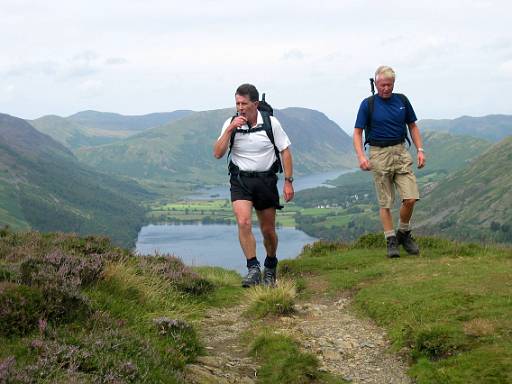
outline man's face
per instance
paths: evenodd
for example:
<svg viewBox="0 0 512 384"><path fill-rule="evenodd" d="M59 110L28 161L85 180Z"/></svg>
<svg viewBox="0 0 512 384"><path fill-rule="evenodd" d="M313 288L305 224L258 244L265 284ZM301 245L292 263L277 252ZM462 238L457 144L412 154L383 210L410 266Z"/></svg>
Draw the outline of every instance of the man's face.
<svg viewBox="0 0 512 384"><path fill-rule="evenodd" d="M379 96L386 99L387 98L391 97L394 86L394 79L392 78L378 78L376 82L377 91Z"/></svg>
<svg viewBox="0 0 512 384"><path fill-rule="evenodd" d="M241 116L247 117L251 117L257 114L258 101L252 102L254 101L251 101L249 96L244 96L236 94L235 97L237 113L238 111Z"/></svg>

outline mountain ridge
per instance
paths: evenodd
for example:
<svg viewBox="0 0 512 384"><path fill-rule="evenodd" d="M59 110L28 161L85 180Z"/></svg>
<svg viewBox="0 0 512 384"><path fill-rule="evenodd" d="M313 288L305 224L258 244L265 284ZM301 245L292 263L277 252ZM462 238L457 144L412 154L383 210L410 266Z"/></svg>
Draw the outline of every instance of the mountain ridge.
<svg viewBox="0 0 512 384"><path fill-rule="evenodd" d="M144 210L136 201L149 193L133 182L102 174L80 163L69 149L34 128L24 120L0 113L0 221L19 229L33 229L47 231L64 231L85 234L108 234L119 244L132 245L143 220Z"/></svg>
<svg viewBox="0 0 512 384"><path fill-rule="evenodd" d="M444 131L453 134L464 134L494 142L498 142L508 136L512 135L512 115L500 114L492 114L479 117L463 116L453 119L424 119L417 122L421 129L425 129L437 131Z"/></svg>
<svg viewBox="0 0 512 384"><path fill-rule="evenodd" d="M92 110L88 110L75 113L67 117L63 117L56 115L46 115L34 120L27 120L32 126L73 150L83 147L102 145L111 143L121 139L154 127L185 117L194 112L189 110L179 110L170 112L152 113L144 115L123 115L111 112L100 112Z"/></svg>
<svg viewBox="0 0 512 384"><path fill-rule="evenodd" d="M235 113L233 108L196 112L186 117L162 126L150 129L114 143L92 148L82 148L76 151L78 158L93 167L99 167L102 171L117 173L141 179L178 180L200 184L219 184L225 182L227 163L213 158L212 151L213 143L219 136L223 122ZM351 146L351 139L342 129L320 112L303 108L275 110L275 116L279 119L292 142L292 151L294 158L294 167L299 174L312 173L318 170L348 168L355 166L355 158ZM312 126L316 131L311 131Z"/></svg>

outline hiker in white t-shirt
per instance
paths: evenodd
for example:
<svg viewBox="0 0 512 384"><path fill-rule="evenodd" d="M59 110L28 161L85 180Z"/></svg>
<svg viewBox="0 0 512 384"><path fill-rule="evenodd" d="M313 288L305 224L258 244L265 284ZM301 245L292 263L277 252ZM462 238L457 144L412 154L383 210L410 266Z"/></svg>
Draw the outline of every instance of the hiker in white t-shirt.
<svg viewBox="0 0 512 384"><path fill-rule="evenodd" d="M263 100L259 102L259 93L254 85L244 84L237 88L235 95L237 116L228 119L224 124L220 135L214 146L214 156L220 160L230 149L231 159L229 164L232 206L237 221L240 244L247 261L248 275L241 281L244 288L262 283L260 265L256 255L256 244L252 229L252 209L255 208L267 254L264 264L263 283L268 286L274 286L276 281L277 253L278 240L275 228L276 216L276 209L281 209L277 187L277 172L284 171L285 179L283 193L286 203L294 197L292 155L289 147L291 142L277 119L272 114L272 108Z"/></svg>

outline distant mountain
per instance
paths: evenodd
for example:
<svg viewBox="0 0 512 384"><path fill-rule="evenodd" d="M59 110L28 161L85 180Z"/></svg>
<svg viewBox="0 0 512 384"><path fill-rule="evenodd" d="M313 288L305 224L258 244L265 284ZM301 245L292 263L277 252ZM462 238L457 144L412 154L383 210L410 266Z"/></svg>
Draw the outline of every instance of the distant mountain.
<svg viewBox="0 0 512 384"><path fill-rule="evenodd" d="M122 136L112 134L108 135L100 135L99 133L95 135L89 130L79 124L62 117L54 115L48 115L28 122L39 131L48 135L68 148L73 149L79 148L85 146L92 146L110 143L121 138Z"/></svg>
<svg viewBox="0 0 512 384"><path fill-rule="evenodd" d="M427 165L423 170L419 170L418 174L420 175L426 172L430 172L434 170L452 171L466 166L470 161L478 156L492 146L493 144L486 140L473 137L469 135L459 135L448 133L423 130L422 135L427 158ZM413 154L413 159L416 160L415 156L416 152L414 145L412 145L411 153Z"/></svg>
<svg viewBox="0 0 512 384"><path fill-rule="evenodd" d="M156 127L174 121L193 113L193 111L187 110L179 110L171 112L154 113L143 115L138 115L128 116L115 113L101 112L89 110L74 114L66 118L69 121L80 124L81 126L105 130L118 130L141 131L146 129Z"/></svg>
<svg viewBox="0 0 512 384"><path fill-rule="evenodd" d="M83 148L77 151L77 156L86 163L103 171L143 179L190 182L197 184L217 184L225 182L227 177L227 159L217 160L213 157L213 143L218 138L222 124L228 117L233 115L232 108L212 111L197 112L169 124L147 130L141 133L111 144L90 148ZM351 139L342 129L320 112L302 108L288 108L276 112L276 117L280 120L291 140L296 172L303 174L342 168L351 168L355 166Z"/></svg>
<svg viewBox="0 0 512 384"><path fill-rule="evenodd" d="M512 137L508 137L492 147L464 168L443 179L427 194L422 202L421 213L418 224L427 231L435 233L445 233L462 239L491 240L502 242L512 242L512 171Z"/></svg>
<svg viewBox="0 0 512 384"><path fill-rule="evenodd" d="M334 170L342 168L353 168L358 165L353 152L352 138L345 133L336 123L331 120L324 114L318 111L304 108L287 108L285 109L276 111L275 116L279 119L291 140L295 166L299 172L304 173L322 172L326 170Z"/></svg>
<svg viewBox="0 0 512 384"><path fill-rule="evenodd" d="M39 132L24 120L0 113L0 224L8 224L17 229L26 229L31 228L43 231L57 231L76 232L82 234L102 234L111 236L118 244L132 245L144 216L144 210L134 201L149 195L146 191L132 181L123 181L115 177L101 174L80 164L68 149L48 136Z"/></svg>
<svg viewBox="0 0 512 384"><path fill-rule="evenodd" d="M463 134L495 142L499 141L507 137L512 135L512 115L486 115L488 116L478 117L463 116L452 120L448 119L439 119L441 120L428 119L422 120L418 123L421 129L447 132L453 134Z"/></svg>
<svg viewBox="0 0 512 384"><path fill-rule="evenodd" d="M49 135L55 140L63 144L67 147L73 150L81 147L101 145L110 143L154 127L174 121L186 116L194 112L185 110L179 110L174 112L156 113L141 115L127 116L114 113L109 113L93 111L84 111L67 117L63 117L52 115L45 116L28 122L39 131Z"/></svg>

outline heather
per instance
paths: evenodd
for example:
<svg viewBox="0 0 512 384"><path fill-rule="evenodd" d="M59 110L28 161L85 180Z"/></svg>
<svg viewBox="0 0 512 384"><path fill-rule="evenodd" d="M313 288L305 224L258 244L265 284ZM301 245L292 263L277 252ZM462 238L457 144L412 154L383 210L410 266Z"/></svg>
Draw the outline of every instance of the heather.
<svg viewBox="0 0 512 384"><path fill-rule="evenodd" d="M232 302L233 290L219 279L215 270L208 270L208 279L183 264L179 258L168 255L154 257L133 255L130 251L113 246L107 237L80 237L75 234L27 232L16 233L4 228L0 233L0 366L0 383L69 382L134 383L144 382L181 383L183 367L204 352L194 323L209 306Z"/></svg>

